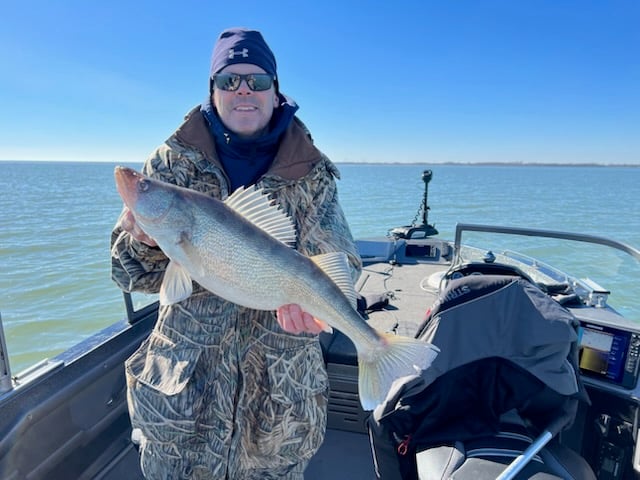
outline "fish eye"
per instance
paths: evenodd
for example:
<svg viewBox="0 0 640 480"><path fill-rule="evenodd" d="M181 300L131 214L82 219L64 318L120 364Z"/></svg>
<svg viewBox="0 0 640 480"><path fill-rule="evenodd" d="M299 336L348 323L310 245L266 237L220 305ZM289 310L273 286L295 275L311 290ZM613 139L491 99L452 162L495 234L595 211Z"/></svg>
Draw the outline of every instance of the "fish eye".
<svg viewBox="0 0 640 480"><path fill-rule="evenodd" d="M138 182L138 191L141 192L145 192L149 189L150 185L150 183L148 180L144 179Z"/></svg>

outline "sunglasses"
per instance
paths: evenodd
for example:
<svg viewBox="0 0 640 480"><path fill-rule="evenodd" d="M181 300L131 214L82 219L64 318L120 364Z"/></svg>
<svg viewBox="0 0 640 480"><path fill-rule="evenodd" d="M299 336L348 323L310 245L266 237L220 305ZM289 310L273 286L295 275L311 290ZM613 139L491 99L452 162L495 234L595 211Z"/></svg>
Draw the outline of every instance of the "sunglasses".
<svg viewBox="0 0 640 480"><path fill-rule="evenodd" d="M230 73L221 73L213 76L211 85L212 87L214 82L216 87L222 90L232 92L237 90L240 86L243 80L246 82L250 90L255 91L263 91L268 90L272 86L275 79L272 75L265 73L244 74Z"/></svg>

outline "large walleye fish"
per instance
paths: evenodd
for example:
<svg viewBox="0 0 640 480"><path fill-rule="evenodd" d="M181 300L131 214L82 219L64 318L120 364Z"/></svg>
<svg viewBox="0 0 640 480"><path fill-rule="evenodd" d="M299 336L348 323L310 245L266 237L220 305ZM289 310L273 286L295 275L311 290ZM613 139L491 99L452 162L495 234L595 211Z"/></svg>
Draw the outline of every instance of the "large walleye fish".
<svg viewBox="0 0 640 480"><path fill-rule="evenodd" d="M365 410L372 410L384 399L393 381L398 378L428 368L439 350L432 345L415 339L377 332L364 321L355 309L356 297L346 255L342 252L306 257L292 248L297 235L291 219L257 188L240 188L223 202L198 192L149 178L129 168L116 167L115 174L117 189L141 229L154 240L170 260L160 291L160 304L172 304L188 298L192 292L192 280L219 296L239 305L258 310L275 310L284 304L298 304L306 311L346 334L353 342L358 352L360 401Z"/></svg>

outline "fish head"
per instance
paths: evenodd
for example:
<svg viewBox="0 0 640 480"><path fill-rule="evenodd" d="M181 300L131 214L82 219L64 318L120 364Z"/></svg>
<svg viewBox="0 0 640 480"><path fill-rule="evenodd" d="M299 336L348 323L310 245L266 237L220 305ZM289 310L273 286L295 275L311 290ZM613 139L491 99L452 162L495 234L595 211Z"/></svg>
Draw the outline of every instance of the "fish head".
<svg viewBox="0 0 640 480"><path fill-rule="evenodd" d="M165 183L150 178L130 168L117 166L114 173L117 189L125 204L133 214L136 220L144 230L145 228L163 221L171 209L174 196Z"/></svg>

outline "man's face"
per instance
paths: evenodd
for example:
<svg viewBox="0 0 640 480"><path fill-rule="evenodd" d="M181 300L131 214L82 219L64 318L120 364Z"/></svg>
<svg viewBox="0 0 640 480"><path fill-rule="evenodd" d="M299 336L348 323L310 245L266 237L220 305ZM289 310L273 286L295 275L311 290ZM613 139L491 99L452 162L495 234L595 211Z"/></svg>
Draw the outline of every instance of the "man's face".
<svg viewBox="0 0 640 480"><path fill-rule="evenodd" d="M212 101L224 125L234 133L247 138L253 138L262 135L266 130L274 110L278 104L278 98L273 84L269 89L262 91L252 91L243 79L238 89L234 91L227 91L214 86L212 96ZM240 74L267 73L261 68L252 64L234 64L226 67L218 73L233 73Z"/></svg>

